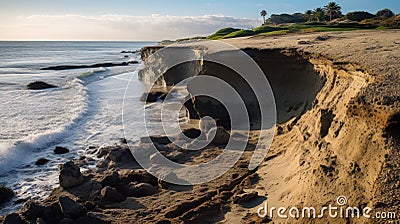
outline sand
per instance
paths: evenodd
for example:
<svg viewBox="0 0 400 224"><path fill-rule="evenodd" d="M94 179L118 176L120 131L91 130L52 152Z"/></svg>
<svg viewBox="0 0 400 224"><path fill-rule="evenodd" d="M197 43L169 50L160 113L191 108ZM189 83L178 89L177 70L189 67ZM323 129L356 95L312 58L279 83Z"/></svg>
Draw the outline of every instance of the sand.
<svg viewBox="0 0 400 224"><path fill-rule="evenodd" d="M87 187L99 184L98 188L107 187L104 177L117 172L123 186L129 184L128 174L139 167L129 160L125 163L110 161L110 152L106 151L102 168L84 174L86 183L71 189L57 188L43 204L48 205L58 203L59 195L67 195L83 205L89 201L94 204L86 216L113 223L262 223L270 220L257 217L257 211L266 201L269 206L299 207L312 206L318 209L328 205L337 205L336 199L340 196L346 196L348 206L363 208L367 206L377 211L392 211L400 214L400 172L398 146L400 135L400 100L400 30L387 30L383 31L362 31L295 34L279 36L258 36L223 40L242 49L251 49L259 51L258 62L264 71L271 72L270 78L276 94L278 121L275 137L268 155L258 169L249 172L247 165L252 153L250 146L239 162L227 173L214 181L200 185L186 187L150 181L157 190L154 195L139 197L129 197L124 201L103 206L98 200L88 197L96 191ZM161 141L156 144L171 159L188 164L207 161L221 153L221 147L213 144L200 152L183 151L166 142ZM275 216L272 222L352 223L378 221L364 218L358 219L281 219ZM286 75L290 70L285 64L269 65L267 61L286 56L288 61L299 61L291 75ZM250 145L258 143L257 131L252 131Z"/></svg>

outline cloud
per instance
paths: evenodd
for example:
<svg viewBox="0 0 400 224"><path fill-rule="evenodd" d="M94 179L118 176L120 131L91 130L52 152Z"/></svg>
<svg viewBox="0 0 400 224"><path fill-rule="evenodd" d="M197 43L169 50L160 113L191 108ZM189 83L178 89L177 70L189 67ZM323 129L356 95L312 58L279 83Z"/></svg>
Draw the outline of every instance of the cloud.
<svg viewBox="0 0 400 224"><path fill-rule="evenodd" d="M260 19L235 18L227 16L219 15L187 16L174 16L154 14L149 16L137 16L108 14L110 15L89 16L79 15L33 15L26 17L18 17L12 24L0 24L0 39L51 39L74 40L152 40L173 39L201 35L208 35L221 28L227 27L250 28L260 25Z"/></svg>

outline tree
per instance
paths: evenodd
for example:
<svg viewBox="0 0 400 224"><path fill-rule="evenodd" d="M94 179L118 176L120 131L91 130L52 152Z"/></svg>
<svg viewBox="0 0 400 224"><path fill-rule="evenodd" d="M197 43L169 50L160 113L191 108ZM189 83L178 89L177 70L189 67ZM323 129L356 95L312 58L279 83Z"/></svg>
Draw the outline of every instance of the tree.
<svg viewBox="0 0 400 224"><path fill-rule="evenodd" d="M267 15L267 14L266 10L262 10L260 13L260 14L263 18L263 24L265 24L265 18Z"/></svg>
<svg viewBox="0 0 400 224"><path fill-rule="evenodd" d="M313 11L314 18L319 22L321 22L325 17L325 10L324 12L323 8L319 8L321 7L317 8Z"/></svg>
<svg viewBox="0 0 400 224"><path fill-rule="evenodd" d="M324 8L328 14L330 18L330 22L336 15L340 15L341 13L341 5L340 7L337 3L333 2L329 2L325 7L324 5Z"/></svg>
<svg viewBox="0 0 400 224"><path fill-rule="evenodd" d="M376 16L386 18L390 18L395 16L395 14L389 9L383 9L379 11L378 11L376 15Z"/></svg>
<svg viewBox="0 0 400 224"><path fill-rule="evenodd" d="M305 13L306 19L307 17L307 22L310 22L313 18L314 15L312 10L307 10Z"/></svg>
<svg viewBox="0 0 400 224"><path fill-rule="evenodd" d="M368 12L362 11L356 11L354 12L350 12L346 14L347 19L354 21L358 21L359 22L366 19L370 19L375 17L376 16Z"/></svg>

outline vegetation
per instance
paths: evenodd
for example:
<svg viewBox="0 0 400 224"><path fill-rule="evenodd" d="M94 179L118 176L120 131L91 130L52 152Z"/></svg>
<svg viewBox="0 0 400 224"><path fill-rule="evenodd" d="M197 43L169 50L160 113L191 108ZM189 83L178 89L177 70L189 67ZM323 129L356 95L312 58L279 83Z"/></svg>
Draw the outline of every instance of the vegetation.
<svg viewBox="0 0 400 224"><path fill-rule="evenodd" d="M324 10L326 11L329 16L329 21L333 21L331 20L335 18L341 17L342 13L341 12L341 6L334 2L329 2L325 7L324 5Z"/></svg>
<svg viewBox="0 0 400 224"><path fill-rule="evenodd" d="M390 18L395 16L395 14L389 9L384 9L379 11L378 11L376 15L377 17L386 18Z"/></svg>
<svg viewBox="0 0 400 224"><path fill-rule="evenodd" d="M359 22L366 19L370 19L375 17L376 16L368 12L361 11L357 11L355 12L350 12L346 14L346 18L353 21L357 21Z"/></svg>
<svg viewBox="0 0 400 224"><path fill-rule="evenodd" d="M261 17L262 15L263 20L263 24L265 24L265 20L266 22L265 18L267 15L267 14L266 10L262 10L260 13Z"/></svg>
<svg viewBox="0 0 400 224"><path fill-rule="evenodd" d="M291 33L321 32L334 31L349 31L363 29L385 29L400 28L400 15L395 16L395 14L389 9L383 9L378 11L375 15L365 11L348 12L344 17L341 11L341 6L334 2L330 2L323 7L319 7L313 10L308 10L304 13L284 14L272 14L269 19L265 20L267 14L267 10L263 10L259 13L263 18L264 23L262 26L252 29L246 29L226 28L219 30L205 39L214 40L229 38L250 36L257 35L281 35ZM192 38L186 38L182 40L189 40ZM197 37L194 39L202 39L201 37Z"/></svg>

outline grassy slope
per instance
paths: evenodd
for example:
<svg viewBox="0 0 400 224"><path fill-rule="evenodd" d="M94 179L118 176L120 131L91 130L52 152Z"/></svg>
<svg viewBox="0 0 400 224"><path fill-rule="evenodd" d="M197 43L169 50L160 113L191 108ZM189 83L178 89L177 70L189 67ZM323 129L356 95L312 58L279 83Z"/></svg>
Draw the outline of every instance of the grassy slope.
<svg viewBox="0 0 400 224"><path fill-rule="evenodd" d="M349 31L363 29L383 29L386 27L381 27L377 25L368 24L350 23L345 24L335 24L331 25L317 24L299 24L283 26L263 26L259 27L249 30L242 30L230 28L226 28L218 31L210 36L206 38L212 40L231 38L248 36L261 35L279 35L288 33L303 32L317 32L340 31ZM393 28L398 28L397 26Z"/></svg>

